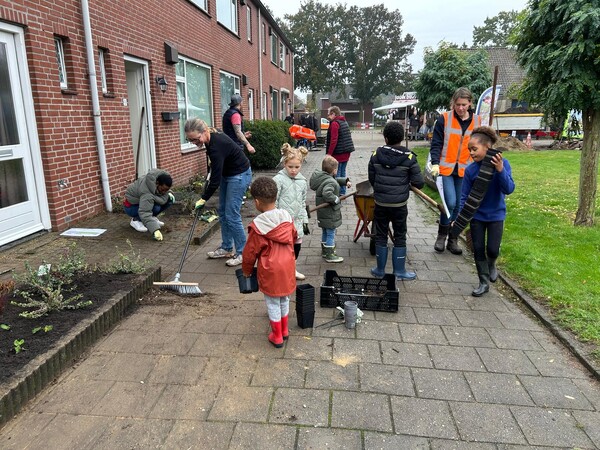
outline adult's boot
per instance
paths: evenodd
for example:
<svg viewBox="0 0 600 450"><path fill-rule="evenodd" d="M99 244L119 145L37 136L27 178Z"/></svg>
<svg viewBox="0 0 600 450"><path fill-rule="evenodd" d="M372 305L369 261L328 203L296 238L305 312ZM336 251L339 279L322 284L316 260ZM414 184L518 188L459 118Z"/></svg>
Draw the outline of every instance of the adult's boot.
<svg viewBox="0 0 600 450"><path fill-rule="evenodd" d="M340 263L344 261L344 258L336 255L335 250L335 246L330 246L324 245L325 257L326 262L331 263Z"/></svg>
<svg viewBox="0 0 600 450"><path fill-rule="evenodd" d="M498 273L496 265L496 258L492 259L488 258L487 263L488 261L489 275L489 279L492 283L496 282L498 277Z"/></svg>
<svg viewBox="0 0 600 450"><path fill-rule="evenodd" d="M475 261L476 266L479 280L479 286L472 291L472 296L476 297L480 297L489 291L489 283L490 277L488 263L486 259L482 261Z"/></svg>
<svg viewBox="0 0 600 450"><path fill-rule="evenodd" d="M397 279L408 280L412 280L416 278L416 273L407 271L405 267L407 250L406 247L394 247L392 251L393 272Z"/></svg>
<svg viewBox="0 0 600 450"><path fill-rule="evenodd" d="M449 236L446 248L453 254L456 255L460 255L464 252L462 250L458 245L458 237Z"/></svg>
<svg viewBox="0 0 600 450"><path fill-rule="evenodd" d="M270 321L271 328L272 330L267 339L277 348L283 347L282 325L281 321L276 322Z"/></svg>
<svg viewBox="0 0 600 450"><path fill-rule="evenodd" d="M434 250L438 252L444 252L446 242L446 238L448 234L449 230L449 225L444 225L440 224L438 229L438 233L436 241L434 245Z"/></svg>
<svg viewBox="0 0 600 450"><path fill-rule="evenodd" d="M376 246L376 257L377 267L371 268L371 274L378 278L382 278L385 274L385 268L387 260L388 252L388 246Z"/></svg>

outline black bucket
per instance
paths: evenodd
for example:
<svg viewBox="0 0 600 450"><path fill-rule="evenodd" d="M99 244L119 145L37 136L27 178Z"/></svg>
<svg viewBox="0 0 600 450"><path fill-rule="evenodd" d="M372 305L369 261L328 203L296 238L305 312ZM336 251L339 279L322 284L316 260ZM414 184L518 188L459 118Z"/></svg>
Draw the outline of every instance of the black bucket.
<svg viewBox="0 0 600 450"><path fill-rule="evenodd" d="M242 269L237 269L235 272L238 281L240 293L246 294L258 291L257 269L254 268L251 277L244 277Z"/></svg>

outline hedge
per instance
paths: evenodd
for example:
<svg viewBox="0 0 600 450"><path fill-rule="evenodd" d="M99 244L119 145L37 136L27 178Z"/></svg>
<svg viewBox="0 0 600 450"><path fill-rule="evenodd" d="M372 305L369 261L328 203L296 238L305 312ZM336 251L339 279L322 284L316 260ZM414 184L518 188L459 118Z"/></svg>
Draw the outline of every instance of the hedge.
<svg viewBox="0 0 600 450"><path fill-rule="evenodd" d="M248 140L256 150L256 153L248 155L253 169L262 170L270 170L275 169L279 162L281 157L280 149L283 144L287 142L291 145L295 145L295 140L290 137L289 132L290 124L284 121L260 120L244 121L244 130L252 132L252 137Z"/></svg>

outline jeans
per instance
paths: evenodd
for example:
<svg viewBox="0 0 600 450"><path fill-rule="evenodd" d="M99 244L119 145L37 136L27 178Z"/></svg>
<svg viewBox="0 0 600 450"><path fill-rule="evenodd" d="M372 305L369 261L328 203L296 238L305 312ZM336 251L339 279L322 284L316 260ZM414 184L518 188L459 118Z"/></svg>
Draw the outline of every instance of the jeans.
<svg viewBox="0 0 600 450"><path fill-rule="evenodd" d="M385 207L375 204L373 224L375 232L375 243L377 247L387 247L389 225L391 221L393 232L393 247L406 247L407 219L408 209L406 205L399 207Z"/></svg>
<svg viewBox="0 0 600 450"><path fill-rule="evenodd" d="M232 251L235 246L236 255L241 253L246 243L246 236L241 215L241 207L244 195L251 182L252 176L251 168L242 173L232 176L222 177L220 187L218 215L221 226L221 232L222 242L221 247L225 250Z"/></svg>
<svg viewBox="0 0 600 450"><path fill-rule="evenodd" d="M486 261L486 259L497 259L499 255L501 239L502 239L504 221L484 222L476 220L472 220L470 224L471 236L472 240L474 257L475 261ZM486 232L487 234L487 245L486 242Z"/></svg>
<svg viewBox="0 0 600 450"><path fill-rule="evenodd" d="M334 228L323 228L322 231L322 235L321 242L325 245L330 247L335 245L335 237L336 229Z"/></svg>
<svg viewBox="0 0 600 450"><path fill-rule="evenodd" d="M141 220L139 216L139 205L135 204L128 207L124 206L124 210L127 215L137 221ZM170 199L165 205L160 205L155 203L152 210L152 216L158 216L162 212L168 208L173 204Z"/></svg>
<svg viewBox="0 0 600 450"><path fill-rule="evenodd" d="M450 215L449 219L443 212L440 216L440 225L448 225L458 217L460 200L463 178L456 175L452 175L450 176L442 176L442 180L444 193L444 197Z"/></svg>
<svg viewBox="0 0 600 450"><path fill-rule="evenodd" d="M346 162L339 162L338 164L338 168L337 172L336 177L341 178L346 178L346 170L348 161L344 161ZM346 188L345 183L344 185L340 187L340 191L339 194L341 195L345 195L346 193Z"/></svg>

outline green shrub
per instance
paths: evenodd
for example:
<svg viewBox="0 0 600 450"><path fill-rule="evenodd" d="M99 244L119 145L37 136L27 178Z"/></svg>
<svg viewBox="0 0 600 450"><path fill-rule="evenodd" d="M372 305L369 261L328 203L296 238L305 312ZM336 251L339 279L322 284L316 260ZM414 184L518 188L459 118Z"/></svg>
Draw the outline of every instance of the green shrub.
<svg viewBox="0 0 600 450"><path fill-rule="evenodd" d="M253 169L262 170L273 170L278 164L281 157L280 148L286 142L293 146L295 142L289 135L289 123L283 121L261 120L256 120L252 122L244 122L245 131L249 131L253 134L249 141L256 150L256 154L250 154L249 156L251 163Z"/></svg>

